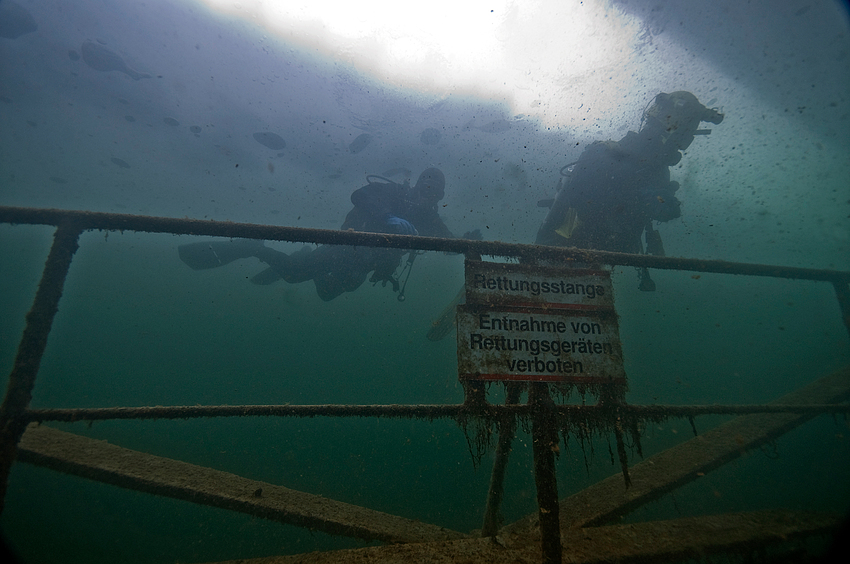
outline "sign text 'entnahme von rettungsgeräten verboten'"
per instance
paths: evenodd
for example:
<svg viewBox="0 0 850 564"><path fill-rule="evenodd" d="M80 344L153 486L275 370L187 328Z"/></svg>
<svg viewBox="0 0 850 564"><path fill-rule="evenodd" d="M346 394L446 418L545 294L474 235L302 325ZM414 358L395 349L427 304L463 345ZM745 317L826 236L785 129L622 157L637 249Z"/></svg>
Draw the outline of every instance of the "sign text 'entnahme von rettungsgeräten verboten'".
<svg viewBox="0 0 850 564"><path fill-rule="evenodd" d="M617 316L613 304L613 289L609 271L584 270L466 261L466 287L467 303L458 307L457 318L459 375L461 379L539 381L557 381L579 383L625 383Z"/></svg>

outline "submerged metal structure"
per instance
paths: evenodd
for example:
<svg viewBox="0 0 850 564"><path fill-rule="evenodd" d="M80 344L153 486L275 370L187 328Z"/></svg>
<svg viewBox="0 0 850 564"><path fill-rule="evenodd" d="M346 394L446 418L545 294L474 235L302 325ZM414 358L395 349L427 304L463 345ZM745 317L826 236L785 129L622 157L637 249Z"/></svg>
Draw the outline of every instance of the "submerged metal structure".
<svg viewBox="0 0 850 564"><path fill-rule="evenodd" d="M644 504L678 488L823 413L846 414L850 409L850 367L825 376L767 405L639 406L617 401L588 405L566 405L553 402L547 383L507 384L505 405L489 403L483 386L464 381L464 403L455 405L285 405L126 407L86 409L30 409L32 391L80 234L88 230L184 234L454 252L475 260L484 255L520 258L526 261L575 262L798 279L831 283L841 316L850 333L850 272L707 261L492 242L325 230L89 212L0 207L0 223L56 226L54 239L20 343L0 413L0 505L5 496L10 470L16 460L123 487L226 509L333 534L388 543L380 547L254 560L259 562L393 562L426 558L435 561L500 562L579 562L630 561L663 562L730 553L784 554L792 540L832 535L839 523L837 516L791 511L765 511L624 525L618 519ZM450 417L462 426L472 421L498 430L499 438L481 535L477 539L463 533L200 466L135 451L44 426L40 422L118 419L174 419L247 416L302 417L387 417L431 420ZM553 456L560 434L577 425L608 431L615 436L623 472L562 500L558 498ZM532 429L538 513L500 528L497 522L506 462L519 421ZM631 466L626 459L623 435L638 434L638 423L673 418L692 418L707 414L737 415L735 419ZM528 403L520 403L522 391L528 391Z"/></svg>

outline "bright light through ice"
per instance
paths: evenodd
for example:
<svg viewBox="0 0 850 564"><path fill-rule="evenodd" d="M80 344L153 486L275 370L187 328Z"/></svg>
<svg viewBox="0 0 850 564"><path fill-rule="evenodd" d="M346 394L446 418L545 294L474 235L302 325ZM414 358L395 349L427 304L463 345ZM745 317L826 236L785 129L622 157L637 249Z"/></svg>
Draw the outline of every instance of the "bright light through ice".
<svg viewBox="0 0 850 564"><path fill-rule="evenodd" d="M567 115L565 100L593 95L596 112L614 108L632 88L634 71L630 67L638 24L611 8L605 0L566 2L562 0L433 0L419 3L379 0L344 1L334 0L203 0L218 10L256 22L282 39L351 64L379 81L440 96L451 94L470 94L505 101L515 112L539 116L552 123L565 124L576 119Z"/></svg>
<svg viewBox="0 0 850 564"><path fill-rule="evenodd" d="M263 5L263 18L270 22L297 21L303 25L324 27L330 36L325 38L341 47L347 43L354 46L358 44L385 49L384 66L403 68L408 64L417 65L430 59L454 61L466 67L472 66L475 61L486 61L490 52L497 48L495 32L504 12L499 5L506 2L460 2L458 7L452 7L451 17L447 17L446 8L451 6L446 2L428 3L417 5L408 2L380 1L367 3L312 1L299 6L286 1Z"/></svg>

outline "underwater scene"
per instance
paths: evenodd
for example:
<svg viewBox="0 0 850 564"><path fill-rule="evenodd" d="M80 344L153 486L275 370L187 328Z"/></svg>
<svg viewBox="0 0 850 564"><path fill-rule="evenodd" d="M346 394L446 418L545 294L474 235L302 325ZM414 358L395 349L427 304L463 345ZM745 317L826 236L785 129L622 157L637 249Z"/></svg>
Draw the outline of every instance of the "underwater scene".
<svg viewBox="0 0 850 564"><path fill-rule="evenodd" d="M300 2L205 0L0 0L0 217L11 208L56 209L305 228L534 244L842 272L850 271L850 19L846 3L833 1L640 0L444 2ZM456 405L465 401L454 320L455 298L464 286L464 253L422 252L97 229L82 231L32 389L31 409L167 406ZM440 417L248 416L45 422L44 427L480 537L499 434L480 421ZM850 336L833 284L824 281L613 265L610 269L628 405L765 405L849 366ZM131 563L216 562L382 546L379 540L363 540L64 473L22 457L11 465L0 518L0 536L15 556L24 563ZM638 523L763 510L818 512L844 518L850 510L850 431L845 411L817 415L756 448L744 448L706 473L628 512L618 523ZM56 228L4 219L0 226L0 369L8 383ZM615 435L609 429L580 428L553 444L558 497L564 499L611 476L619 476L618 496L628 497ZM500 521L506 525L538 513L532 425L520 423L506 464ZM733 420L733 414L644 419L624 448L631 466ZM597 390L576 384L552 388L555 402L594 405ZM621 195L629 167L648 186L658 178L664 190ZM505 383L486 383L487 401L504 403ZM829 538L802 547L802 556L822 555ZM585 164L597 150L603 164Z"/></svg>

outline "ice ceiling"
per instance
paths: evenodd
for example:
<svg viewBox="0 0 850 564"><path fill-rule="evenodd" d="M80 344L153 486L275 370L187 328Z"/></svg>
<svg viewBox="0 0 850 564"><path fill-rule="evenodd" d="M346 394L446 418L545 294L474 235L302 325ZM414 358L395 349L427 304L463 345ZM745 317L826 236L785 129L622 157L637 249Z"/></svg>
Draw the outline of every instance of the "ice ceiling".
<svg viewBox="0 0 850 564"><path fill-rule="evenodd" d="M607 82L614 87L601 89L593 104L601 111L608 112L633 88L632 43L640 31L640 21L620 11L607 8L608 1L566 2L550 0L519 2L506 0L457 2L450 0L416 3L386 1L348 2L330 0L291 2L203 0L219 12L253 21L284 40L352 64L363 72L384 83L438 95L461 93L508 101L514 114L539 115L551 126L563 125L570 120L563 101L563 86L576 80Z"/></svg>

